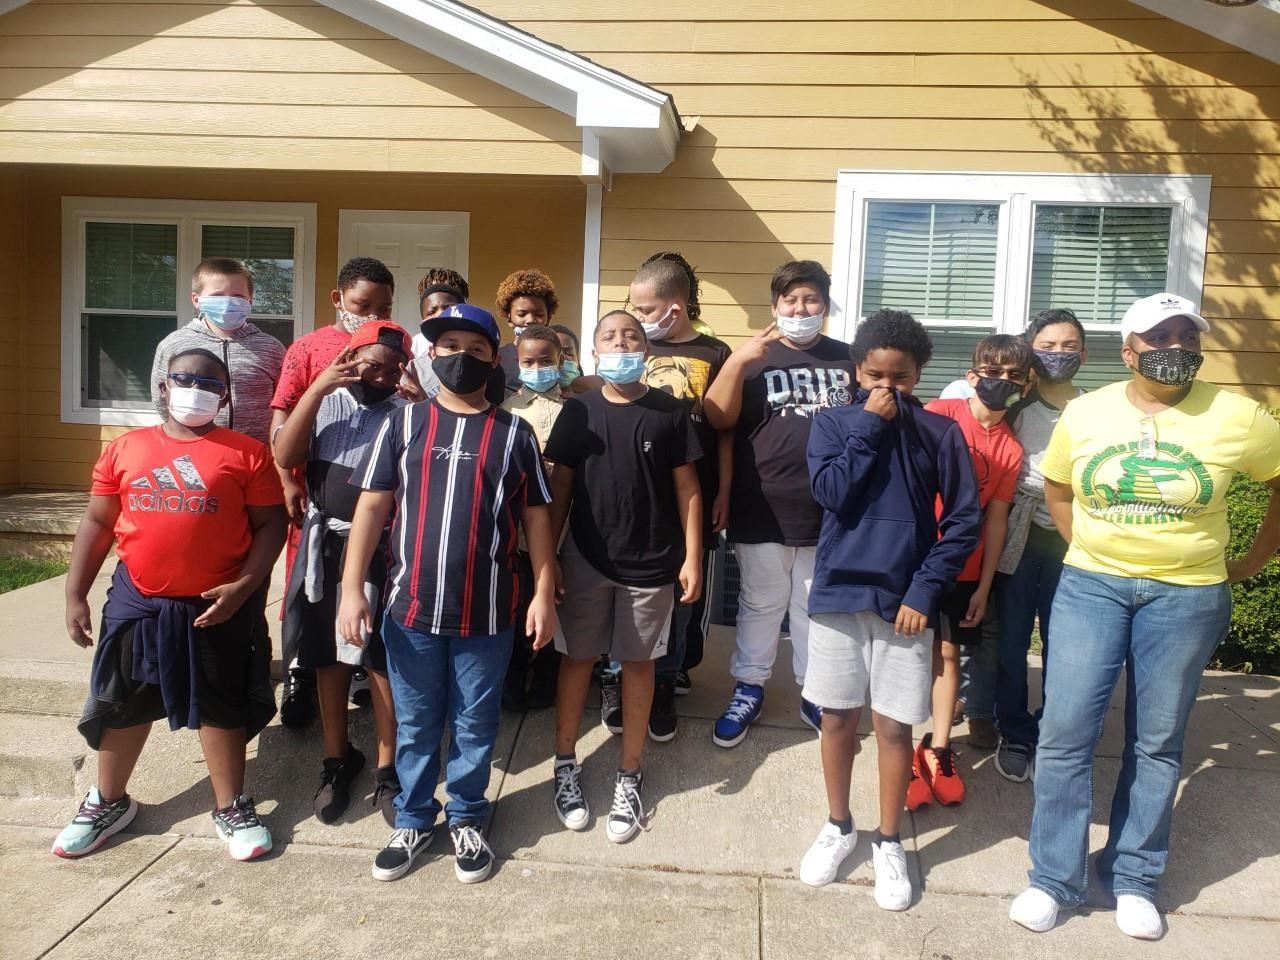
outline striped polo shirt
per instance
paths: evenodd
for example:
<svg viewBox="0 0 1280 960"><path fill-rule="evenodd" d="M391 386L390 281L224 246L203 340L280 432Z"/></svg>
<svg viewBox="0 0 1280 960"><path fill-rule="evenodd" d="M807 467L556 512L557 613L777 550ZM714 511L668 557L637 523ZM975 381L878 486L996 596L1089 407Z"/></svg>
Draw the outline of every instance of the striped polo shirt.
<svg viewBox="0 0 1280 960"><path fill-rule="evenodd" d="M353 482L368 490L395 491L395 508L390 540L391 560L386 610L402 625L424 632L456 636L493 635L512 626L518 601L515 557L518 527L525 506L549 505L551 497L535 436L528 424L495 406L475 414L456 414L433 399L403 407L386 418Z"/></svg>

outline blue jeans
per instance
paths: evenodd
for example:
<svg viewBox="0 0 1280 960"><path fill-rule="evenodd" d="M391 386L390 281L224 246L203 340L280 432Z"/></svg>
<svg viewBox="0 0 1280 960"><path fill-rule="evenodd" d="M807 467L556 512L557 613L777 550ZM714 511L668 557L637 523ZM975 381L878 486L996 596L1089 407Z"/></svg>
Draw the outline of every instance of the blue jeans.
<svg viewBox="0 0 1280 960"><path fill-rule="evenodd" d="M1042 700L1049 667L1049 627L1052 607L1063 565L1067 544L1055 531L1048 531L1033 524L1020 561L1013 574L998 574L993 590L998 619L997 672L995 687L995 717L1001 737L1012 742L1034 747L1038 739L1039 714L1032 714L1028 707L1027 659L1032 631L1038 616L1042 646Z"/></svg>
<svg viewBox="0 0 1280 960"><path fill-rule="evenodd" d="M1185 729L1204 667L1230 625L1231 597L1228 585L1180 586L1144 579L1108 576L1065 566L1054 603L1050 670L1036 758L1034 812L1030 837L1031 883L1068 907L1084 901L1087 879L1088 832L1092 801L1093 754L1122 668L1126 675L1125 741L1121 768L1111 807L1108 838L1097 864L1100 879L1113 894L1134 894L1153 900L1167 860L1171 819L1180 773Z"/></svg>
<svg viewBox="0 0 1280 960"><path fill-rule="evenodd" d="M446 789L449 799L444 808L449 825L462 820L484 820L490 806L485 796L489 782L492 756L499 725L501 688L512 653L513 629L496 634L461 637L424 633L404 626L387 616L382 626L397 723L396 769L402 790L396 802L396 828L432 829L441 808L435 796L440 764L440 746L446 723L452 728L446 771Z"/></svg>
<svg viewBox="0 0 1280 960"><path fill-rule="evenodd" d="M998 619L994 612L994 596L980 625L982 641L976 645L961 648L959 698L964 704L964 712L967 719L981 718L991 720L994 716L998 662Z"/></svg>

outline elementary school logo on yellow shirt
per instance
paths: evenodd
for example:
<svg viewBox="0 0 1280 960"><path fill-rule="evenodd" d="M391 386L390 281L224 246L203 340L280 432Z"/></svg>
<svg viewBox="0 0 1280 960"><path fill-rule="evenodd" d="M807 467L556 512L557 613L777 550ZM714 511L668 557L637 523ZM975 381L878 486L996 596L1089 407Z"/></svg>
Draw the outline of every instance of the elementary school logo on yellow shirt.
<svg viewBox="0 0 1280 960"><path fill-rule="evenodd" d="M1138 442L1108 446L1087 462L1081 476L1081 488L1087 510L1098 518L1117 523L1146 525L1171 523L1197 516L1205 511L1213 496L1214 488L1211 476L1200 460L1178 444L1156 443L1154 456L1144 455Z"/></svg>

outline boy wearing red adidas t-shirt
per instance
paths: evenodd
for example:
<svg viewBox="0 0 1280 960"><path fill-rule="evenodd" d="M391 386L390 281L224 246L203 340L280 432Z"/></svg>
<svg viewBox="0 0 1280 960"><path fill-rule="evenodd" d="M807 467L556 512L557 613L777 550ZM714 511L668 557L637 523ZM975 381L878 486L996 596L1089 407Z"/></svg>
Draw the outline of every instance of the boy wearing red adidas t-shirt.
<svg viewBox="0 0 1280 960"><path fill-rule="evenodd" d="M933 730L923 737L915 753L912 779L908 787L907 806L913 810L933 800L949 806L962 802L965 790L948 743L959 691L960 647L981 643L981 624L987 611L992 583L1007 531L1008 520L1024 452L1005 418L1007 411L1019 401L1026 389L1034 357L1024 338L996 334L978 342L966 379L975 397L931 401L925 409L952 418L959 424L973 459L983 517L982 536L951 589L939 601L939 630L935 640L932 703Z"/></svg>
<svg viewBox="0 0 1280 960"><path fill-rule="evenodd" d="M90 502L76 534L66 586L66 627L72 640L85 648L94 644L87 594L114 542L119 560L103 612L87 702L78 729L98 753L97 778L72 822L57 836L52 852L65 858L90 854L135 818L138 806L125 789L155 720L167 718L170 728L197 728L215 797L214 825L235 859L250 860L272 849L270 833L256 816L253 800L243 795L246 743L274 716L268 641L262 628L264 595L260 590L283 545L286 523L279 480L265 444L212 422L228 398L230 377L224 362L208 350L192 349L173 356L159 390L169 414L162 426L132 430L108 445L94 469Z"/></svg>

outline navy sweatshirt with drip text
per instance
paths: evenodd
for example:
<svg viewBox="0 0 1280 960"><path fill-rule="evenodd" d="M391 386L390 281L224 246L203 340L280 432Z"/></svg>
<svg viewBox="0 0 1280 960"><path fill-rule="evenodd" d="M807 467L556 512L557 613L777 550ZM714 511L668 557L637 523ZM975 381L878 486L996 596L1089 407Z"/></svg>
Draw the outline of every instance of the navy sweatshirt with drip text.
<svg viewBox="0 0 1280 960"><path fill-rule="evenodd" d="M903 604L935 621L938 598L949 588L978 543L982 520L973 463L961 430L954 420L924 410L919 400L896 391L897 413L891 421L865 409L868 391L859 389L851 406L823 409L814 417L807 452L812 494L824 511L809 605L809 614L873 612L892 623ZM941 518L935 520L938 497L942 504Z"/></svg>

